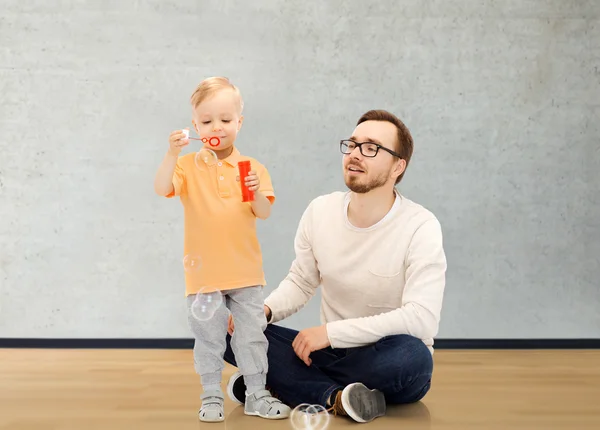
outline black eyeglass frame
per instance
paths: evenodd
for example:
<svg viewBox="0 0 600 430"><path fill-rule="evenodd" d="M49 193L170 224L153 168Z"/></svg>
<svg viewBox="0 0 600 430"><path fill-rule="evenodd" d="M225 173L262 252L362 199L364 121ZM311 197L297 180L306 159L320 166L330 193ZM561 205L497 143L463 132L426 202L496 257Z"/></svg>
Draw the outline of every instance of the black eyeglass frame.
<svg viewBox="0 0 600 430"><path fill-rule="evenodd" d="M352 142L355 146L359 148L360 153L365 157L369 158L373 158L377 156L380 149L382 149L387 152L393 156L403 159L401 155L375 142L369 141L360 143L355 141L351 139L341 139L340 142L340 150L342 154L347 155L353 151L348 152L344 152L343 148L348 146L346 142ZM361 146L366 144L370 145L374 145L377 149L374 155L368 155L364 154Z"/></svg>

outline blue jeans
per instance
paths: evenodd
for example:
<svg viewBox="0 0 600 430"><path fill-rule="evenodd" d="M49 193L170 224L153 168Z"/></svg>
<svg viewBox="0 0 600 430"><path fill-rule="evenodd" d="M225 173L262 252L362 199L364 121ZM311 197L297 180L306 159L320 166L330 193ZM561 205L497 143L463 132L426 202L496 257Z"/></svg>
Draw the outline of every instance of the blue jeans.
<svg viewBox="0 0 600 430"><path fill-rule="evenodd" d="M381 391L389 404L399 404L416 402L422 399L430 388L433 369L433 362L431 353L422 341L409 335L398 335L385 337L373 344L360 347L344 349L333 349L329 347L311 353L312 364L308 366L298 358L292 347L292 343L299 331L271 324L264 331L269 343L267 385L271 392L292 408L302 403L319 404L327 408L327 401L333 392L355 382L361 382L370 389L377 389ZM226 362L237 367L230 343L231 337L227 334L227 346L224 356Z"/></svg>

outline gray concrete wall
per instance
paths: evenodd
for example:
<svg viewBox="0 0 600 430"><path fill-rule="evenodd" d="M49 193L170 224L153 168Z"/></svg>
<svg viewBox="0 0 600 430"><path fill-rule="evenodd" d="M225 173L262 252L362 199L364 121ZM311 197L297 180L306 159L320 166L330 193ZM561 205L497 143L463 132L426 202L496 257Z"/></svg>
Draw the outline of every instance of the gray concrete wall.
<svg viewBox="0 0 600 430"><path fill-rule="evenodd" d="M292 242L299 217L312 197L343 188L337 140L348 136L361 113L372 108L387 108L404 119L414 134L417 149L400 191L435 212L443 225L449 264L447 292L439 337L525 338L600 337L600 151L600 2L552 0L470 1L181 1L4 1L0 15L0 337L187 337L181 264L182 212L179 202L154 196L152 180L166 149L169 131L191 124L188 99L197 82L210 75L227 75L240 86L246 101L246 121L238 142L241 150L260 159L270 169L279 199L270 220L259 225L270 292L285 275L293 258ZM317 301L286 324L300 328L318 323Z"/></svg>

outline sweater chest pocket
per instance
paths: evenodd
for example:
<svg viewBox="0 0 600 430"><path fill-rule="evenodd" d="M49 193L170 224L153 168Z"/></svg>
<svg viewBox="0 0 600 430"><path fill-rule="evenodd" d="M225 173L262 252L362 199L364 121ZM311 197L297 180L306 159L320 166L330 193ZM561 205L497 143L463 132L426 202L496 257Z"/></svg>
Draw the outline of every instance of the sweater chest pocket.
<svg viewBox="0 0 600 430"><path fill-rule="evenodd" d="M405 280L404 269L402 264L389 264L389 261L372 262L368 268L369 288L365 303L372 308L378 308L385 310L396 309L402 305L402 296Z"/></svg>
<svg viewBox="0 0 600 430"><path fill-rule="evenodd" d="M397 277L402 274L401 268L395 267L391 267L383 265L374 264L370 266L368 270L370 275L377 280L383 280Z"/></svg>
<svg viewBox="0 0 600 430"><path fill-rule="evenodd" d="M378 253L370 258L367 266L369 274L377 279L383 280L384 279L396 278L400 276L404 277L404 265L403 256L399 255L396 255L389 253Z"/></svg>
<svg viewBox="0 0 600 430"><path fill-rule="evenodd" d="M368 273L380 282L387 280L397 283L399 278L404 278L404 270L406 254L406 247L396 241L390 240L380 240L377 244L373 244L373 251L366 262Z"/></svg>

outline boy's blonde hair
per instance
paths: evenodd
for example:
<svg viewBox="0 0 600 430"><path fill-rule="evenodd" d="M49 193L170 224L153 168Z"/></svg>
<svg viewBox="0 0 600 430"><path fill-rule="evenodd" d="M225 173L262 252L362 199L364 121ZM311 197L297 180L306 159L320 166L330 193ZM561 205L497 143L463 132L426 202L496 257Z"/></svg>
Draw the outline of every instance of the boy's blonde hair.
<svg viewBox="0 0 600 430"><path fill-rule="evenodd" d="M239 111L241 115L243 108L243 100L239 90L227 77L211 77L202 81L196 88L191 97L191 103L193 108L195 108L202 102L210 96L221 90L228 89L233 90L239 101Z"/></svg>

